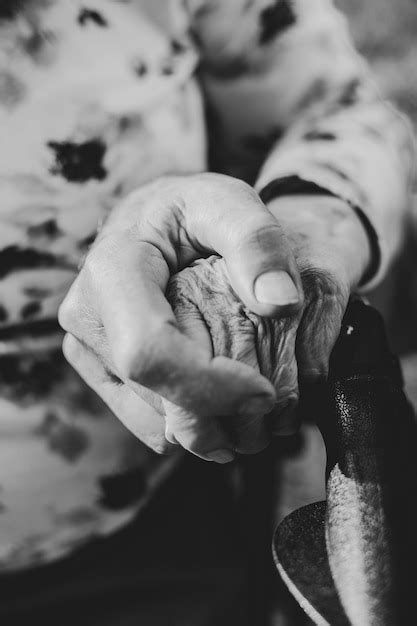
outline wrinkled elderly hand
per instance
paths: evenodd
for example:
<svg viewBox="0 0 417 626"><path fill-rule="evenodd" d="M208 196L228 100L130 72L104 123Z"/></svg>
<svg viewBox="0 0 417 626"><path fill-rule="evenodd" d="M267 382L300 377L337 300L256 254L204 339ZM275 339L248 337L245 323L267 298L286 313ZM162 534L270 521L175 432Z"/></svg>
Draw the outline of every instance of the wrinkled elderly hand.
<svg viewBox="0 0 417 626"><path fill-rule="evenodd" d="M282 435L295 433L298 425L296 410L299 394L299 376L305 383L323 378L326 373L328 358L338 334L349 295L348 290L332 281L331 276L312 269L303 272L305 298L303 308L295 314L276 319L257 316L242 303L230 285L224 260L215 256L196 262L192 267L184 269L171 280L167 295L175 314L181 332L203 348L210 358L222 356L244 363L263 375L273 384L276 394L276 403L268 415L219 417L209 415L207 429L201 419L197 426L181 408L171 405L167 413L167 438L173 442L177 441L186 447L199 432L205 445L214 449L224 442L223 430L229 435L227 449L256 453L266 447L270 441L271 434Z"/></svg>
<svg viewBox="0 0 417 626"><path fill-rule="evenodd" d="M159 452L169 452L169 440L206 459L225 463L237 452L254 453L267 446L272 428L277 432L292 429L293 407L298 395L297 376L314 377L325 375L330 351L337 336L349 293L358 284L370 260L368 237L353 210L335 198L292 198L275 200L267 210L253 190L241 181L218 175L206 175L166 178L139 189L111 214L61 308L60 321L67 333L63 348L68 360L111 409L139 438ZM223 259L210 259L189 269L192 262L215 253ZM304 299L300 272L304 277L306 295Z"/></svg>

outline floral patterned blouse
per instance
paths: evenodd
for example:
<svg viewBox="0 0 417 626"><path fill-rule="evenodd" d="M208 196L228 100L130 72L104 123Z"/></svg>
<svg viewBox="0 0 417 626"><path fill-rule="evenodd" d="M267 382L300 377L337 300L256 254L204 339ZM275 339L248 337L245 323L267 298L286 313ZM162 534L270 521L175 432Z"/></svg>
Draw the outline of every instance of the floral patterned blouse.
<svg viewBox="0 0 417 626"><path fill-rule="evenodd" d="M169 470L171 462L155 455L134 439L64 362L60 349L62 337L57 325L57 310L100 223L118 200L138 186L164 173L190 173L211 168L246 179L260 190L273 183L275 190L284 189L289 179L316 185L346 199L362 217L376 245L375 281L384 271L400 242L410 176L411 152L408 128L400 116L380 99L364 65L351 46L345 22L329 0L3 0L0 4L0 571L31 567L59 558L94 537L113 532L141 509Z"/></svg>

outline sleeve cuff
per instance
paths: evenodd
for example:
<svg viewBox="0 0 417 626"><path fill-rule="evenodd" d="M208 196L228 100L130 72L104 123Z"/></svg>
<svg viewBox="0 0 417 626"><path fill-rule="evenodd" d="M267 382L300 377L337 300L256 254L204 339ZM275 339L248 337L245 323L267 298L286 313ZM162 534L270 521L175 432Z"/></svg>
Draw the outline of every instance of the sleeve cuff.
<svg viewBox="0 0 417 626"><path fill-rule="evenodd" d="M274 179L263 185L256 185L261 200L266 204L275 198L290 195L324 195L336 197L343 200L348 203L357 214L367 233L371 247L371 264L358 289L359 293L368 292L379 283L384 273L385 268L382 263L383 255L381 242L375 229L362 209L350 198L326 185L322 185L314 181L299 177L298 175L288 175Z"/></svg>

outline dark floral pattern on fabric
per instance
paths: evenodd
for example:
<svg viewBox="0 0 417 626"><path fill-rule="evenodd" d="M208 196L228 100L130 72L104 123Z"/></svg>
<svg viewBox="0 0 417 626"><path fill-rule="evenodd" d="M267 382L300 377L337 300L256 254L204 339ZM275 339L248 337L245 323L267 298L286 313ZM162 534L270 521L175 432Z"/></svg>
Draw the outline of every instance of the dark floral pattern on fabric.
<svg viewBox="0 0 417 626"><path fill-rule="evenodd" d="M48 141L48 145L53 151L55 155L55 163L51 169L51 174L62 175L67 181L81 183L92 179L103 180L106 176L106 171L103 165L103 159L105 155L106 148L102 141L97 139L94 139L78 144L68 141L64 142Z"/></svg>
<svg viewBox="0 0 417 626"><path fill-rule="evenodd" d="M58 259L54 255L31 248L21 248L16 245L12 245L0 250L0 280L10 273L23 269L28 269L52 267L56 265Z"/></svg>
<svg viewBox="0 0 417 626"><path fill-rule="evenodd" d="M66 422L55 413L49 412L45 416L41 425L37 428L36 433L47 440L47 444L50 450L63 457L67 462L76 462L89 446L89 437L83 429L73 423Z"/></svg>
<svg viewBox="0 0 417 626"><path fill-rule="evenodd" d="M33 401L47 396L54 387L63 380L67 366L63 359L61 349L54 351L34 354L13 354L0 356L0 391L1 397L6 398L20 405L30 405Z"/></svg>
<svg viewBox="0 0 417 626"><path fill-rule="evenodd" d="M312 130L310 131L304 135L304 139L308 141L332 141L336 140L336 136L335 134L328 131Z"/></svg>
<svg viewBox="0 0 417 626"><path fill-rule="evenodd" d="M107 27L108 23L104 16L98 11L85 8L80 11L77 19L79 24L83 26L89 23L92 23L98 26L103 27Z"/></svg>
<svg viewBox="0 0 417 626"><path fill-rule="evenodd" d="M291 0L276 0L273 4L262 11L260 15L260 24L261 30L259 40L260 44L267 44L273 39L281 33L285 31L296 22L296 18Z"/></svg>
<svg viewBox="0 0 417 626"><path fill-rule="evenodd" d="M47 563L79 548L90 540L113 532L128 522L150 498L154 486L168 473L171 461L148 450L112 414L66 362L61 352L62 332L57 323L57 309L75 277L83 255L94 240L100 223L118 198L160 174L171 172L185 173L204 170L204 140L196 130L202 126L203 110L192 74L198 61L184 31L165 36L129 4L109 0L26 0L20 3L0 3L0 436L1 515L0 570L15 570Z"/></svg>

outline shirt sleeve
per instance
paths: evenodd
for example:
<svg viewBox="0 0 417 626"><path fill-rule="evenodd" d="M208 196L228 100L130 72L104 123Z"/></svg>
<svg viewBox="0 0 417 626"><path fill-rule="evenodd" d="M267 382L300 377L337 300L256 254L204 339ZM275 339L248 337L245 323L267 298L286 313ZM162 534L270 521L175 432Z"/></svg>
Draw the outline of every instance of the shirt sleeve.
<svg viewBox="0 0 417 626"><path fill-rule="evenodd" d="M408 122L388 103L383 101L364 61L353 48L345 20L330 0L230 0L226 3L209 0L189 0L194 35L201 52L201 79L207 103L211 162L214 169L242 178L255 185L258 191L274 188L274 194L284 192L289 179L320 188L347 201L358 212L375 243L377 266L366 287L372 286L382 275L401 243L409 200L414 149Z"/></svg>

